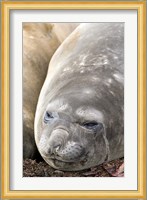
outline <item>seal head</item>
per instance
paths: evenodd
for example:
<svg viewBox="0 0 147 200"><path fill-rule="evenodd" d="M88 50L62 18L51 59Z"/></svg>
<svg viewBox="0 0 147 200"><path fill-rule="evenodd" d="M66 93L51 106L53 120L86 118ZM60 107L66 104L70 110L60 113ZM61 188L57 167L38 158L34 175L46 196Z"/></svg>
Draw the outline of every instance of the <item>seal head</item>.
<svg viewBox="0 0 147 200"><path fill-rule="evenodd" d="M108 143L106 137L105 128L103 122L103 117L101 113L90 106L82 106L81 108L82 102L82 98L86 99L87 99L87 105L90 100L87 95L83 94L77 94L75 99L74 95L62 96L55 101L53 101L48 105L47 109L44 113L42 124L42 132L38 136L38 147L41 154L44 159L53 167L58 169L59 168L63 170L79 170L85 168L84 166L89 167L95 163L95 158L101 163L108 159ZM77 98L81 98L81 100L78 101L79 105L75 103L77 100ZM99 152L99 154L95 156L95 151ZM95 145L98 143L100 145Z"/></svg>

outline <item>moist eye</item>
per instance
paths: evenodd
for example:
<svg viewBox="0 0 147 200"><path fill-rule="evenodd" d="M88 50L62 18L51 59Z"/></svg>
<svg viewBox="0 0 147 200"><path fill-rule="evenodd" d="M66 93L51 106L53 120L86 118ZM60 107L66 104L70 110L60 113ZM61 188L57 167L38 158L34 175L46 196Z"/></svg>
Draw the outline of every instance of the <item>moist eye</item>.
<svg viewBox="0 0 147 200"><path fill-rule="evenodd" d="M88 123L84 123L83 126L88 129L93 130L98 129L96 130L101 130L103 127L102 123L94 122L86 122Z"/></svg>
<svg viewBox="0 0 147 200"><path fill-rule="evenodd" d="M44 118L44 122L47 123L54 118L52 114L53 113L47 112L46 111Z"/></svg>

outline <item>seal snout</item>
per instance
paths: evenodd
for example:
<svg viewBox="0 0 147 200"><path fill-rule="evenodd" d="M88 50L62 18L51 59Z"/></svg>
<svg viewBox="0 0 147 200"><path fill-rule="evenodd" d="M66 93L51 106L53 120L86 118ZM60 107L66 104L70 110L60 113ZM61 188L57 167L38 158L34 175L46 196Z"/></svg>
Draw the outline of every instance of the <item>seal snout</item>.
<svg viewBox="0 0 147 200"><path fill-rule="evenodd" d="M47 153L48 157L63 161L64 162L71 162L80 161L83 157L85 153L85 148L77 141L72 141L72 138L70 138L69 133L64 129L60 129L62 128L53 130L52 134L49 140L48 141L48 146Z"/></svg>

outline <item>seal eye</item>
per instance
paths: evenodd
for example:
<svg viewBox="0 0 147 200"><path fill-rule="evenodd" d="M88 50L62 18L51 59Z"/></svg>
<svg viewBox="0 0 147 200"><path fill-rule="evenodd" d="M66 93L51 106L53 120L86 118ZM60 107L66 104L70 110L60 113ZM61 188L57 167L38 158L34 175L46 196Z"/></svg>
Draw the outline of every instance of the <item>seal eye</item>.
<svg viewBox="0 0 147 200"><path fill-rule="evenodd" d="M88 129L94 130L98 129L96 130L101 130L103 126L102 123L94 122L88 122L83 125L83 126Z"/></svg>
<svg viewBox="0 0 147 200"><path fill-rule="evenodd" d="M46 111L44 118L44 122L47 123L54 118L52 114L53 113L47 112Z"/></svg>

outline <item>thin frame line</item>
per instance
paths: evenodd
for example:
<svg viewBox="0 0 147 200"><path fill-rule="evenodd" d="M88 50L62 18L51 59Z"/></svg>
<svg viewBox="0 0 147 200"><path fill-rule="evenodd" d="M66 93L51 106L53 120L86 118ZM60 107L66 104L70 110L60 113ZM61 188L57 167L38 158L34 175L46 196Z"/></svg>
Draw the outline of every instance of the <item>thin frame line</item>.
<svg viewBox="0 0 147 200"><path fill-rule="evenodd" d="M4 42L4 35L6 36L5 38L9 39L9 36L8 38L9 33L8 31L9 29L9 23L8 22L7 25L4 24L4 20L2 20L2 27L4 28L2 32L2 37L3 41L2 45L7 48L2 48L2 84L3 88L2 93L2 103L4 103L4 100L8 100L6 101L6 105L8 105L8 107L3 106L2 109L2 117L3 115L2 122L2 130L4 134L5 129L6 127L6 136L5 136L2 133L2 141L6 141L5 142L8 140L8 137L6 137L8 135L9 131L9 121L7 121L8 117L10 116L9 113L9 98L8 98L6 98L6 94L9 97L9 94L10 90L5 90L5 88L7 88L9 81L9 69L8 65L9 59L8 61L9 55L8 49L9 45L9 40L7 40L8 42L6 43L6 39ZM141 44L141 34L144 40L145 38L145 36L144 31L142 32L141 33L141 29L138 28L139 32L139 41L137 42L140 42L139 49L140 52L139 56L138 56L140 60L137 62L140 63L140 61L143 67L142 71L142 75L140 71L141 76L140 74L139 77L143 77L143 81L145 82L145 72L144 74L145 66L145 46L142 42ZM142 98L143 104L141 108L139 107L139 111L140 117L139 124L140 127L144 130L143 133L144 133L143 136L145 135L145 129L142 128L145 128L145 119L144 119L140 118L146 116L145 115L145 110L143 113L143 110L140 111L140 109L142 109L144 108L145 102L145 98ZM98 193L101 191L96 192L92 191L85 191L83 192L86 198L92 197L94 194L94 197L99 197L104 198L109 196L107 196L103 197L99 195L103 195L108 190L104 190L106 191L102 194ZM68 191L60 191L60 194L56 194L54 193L58 191L51 192L53 191L48 192L44 194L48 195L52 193L53 193L53 196L50 196L50 198L54 197L57 195L59 197L58 195L62 195L61 194L66 192L65 197L66 198L70 197L66 194L70 193L71 194L76 193L76 199L77 197L77 193L78 195L79 191L72 192ZM13 8L14 8L14 6L11 6L12 2L3 2L2 5L2 18L4 19L7 15L3 14L6 12L3 5L10 5L4 7L7 7L7 11L9 14L9 10ZM8 195L13 194L15 194L12 198L18 198L23 196L19 196L18 196L20 192L21 195L23 194L22 191L11 191L7 188L8 189L6 193L7 193L8 196L6 197L11 197ZM139 22L144 24L145 25L145 18L143 21L141 20L145 14L145 3L144 6L137 6L137 8L141 13L141 11L143 9L142 18L140 14L139 16L140 18ZM140 89L140 93L138 93L139 102L138 105L141 102L139 94L141 95L142 94L141 91L145 96L145 88L146 87L142 88L142 84L143 84L139 78L139 83L142 90L142 91ZM135 196L136 194L137 193L139 195L137 192L133 192L134 196L133 194L132 198L133 196L138 197L144 197L145 193L143 195L144 188L139 192L141 192L140 194L141 196ZM4 168L8 163L8 169L9 167L9 161L7 160L8 161L3 163L6 165L2 166L2 172L6 172L5 171ZM126 191L124 192L120 191L114 192L116 193L115 195L113 191L108 193L113 193L114 196L112 197L119 198L115 196L118 194L121 192L122 193L126 193ZM8 154L9 151L5 152L4 151L3 152L4 148L2 148L2 156L4 162L4 154ZM57 4L62 3L60 2L49 2L49 4L46 3L48 2L44 2L45 4L50 5L50 3ZM17 5L21 3L22 6L25 3L23 2L14 2L12 3ZM143 154L143 158L144 160L145 154L144 150L143 149L139 152L141 155L141 151ZM33 191L29 191L32 195L30 193L29 195L31 196L27 196L27 198L32 197L33 194L34 192ZM92 3L97 5L97 6L102 2L90 2L90 4ZM144 177L142 184L144 184L141 186L145 186L146 181ZM33 3L34 4L38 4L38 2L26 2L30 4L29 5ZM145 170L145 166L142 165L143 169L142 174L143 175ZM35 191L36 194L44 192L45 191L39 191L37 192ZM143 2L138 2L138 4L137 5L142 5ZM6 174L2 173L2 178L6 177L5 176L5 175ZM2 184L4 190L2 191L5 191L5 183L4 185ZM112 9L105 6L105 10L108 9ZM127 191L128 194L127 195L132 193L131 191ZM83 196L83 195L80 191L80 193L79 197ZM142 52L140 48L143 46L144 47ZM62 9L62 7L60 5L59 8L55 8L58 9ZM141 53L143 53L143 57L141 59ZM128 4L132 3L133 4L135 2L128 2ZM86 193L88 193L91 195L89 196L87 196ZM107 2L106 2L108 7L110 4ZM132 7L131 9L136 9L136 7ZM94 193L97 193L98 196L95 196ZM81 7L83 8L78 8L84 10L85 8ZM6 67L7 71L4 69L6 65L7 69ZM4 91L8 91L7 92L5 95ZM144 144L145 144L145 139L143 140ZM27 190L24 194L24 195L28 192ZM130 9L128 6L127 5L127 9ZM49 9L55 9L53 8L46 8ZM79 2L75 2L76 5ZM89 10L94 8L87 8L89 9ZM6 138L6 140L4 140L4 136ZM17 192L18 195L16 195L15 193ZM9 19L8 17L7 21L7 23ZM9 174L7 170L7 175ZM66 2L65 2L66 5L68 3ZM120 3L119 6L122 2L118 2ZM145 27L142 29L145 30ZM141 123L143 126L141 127ZM141 140L140 138L140 142L141 144ZM9 144L8 146L7 148L9 148ZM139 180L141 181L141 180L143 177ZM47 196L44 198L48 198ZM129 196L127 197L129 198L131 197ZM126 4L126 2L123 2L124 3ZM65 8L67 9L69 9L70 8ZM93 195L91 194L90 193L93 193ZM115 4L117 3L115 2L114 2ZM97 8L95 8L97 10L98 6ZM115 7L111 8L114 9L114 8ZM9 156L9 155L6 156L10 157ZM33 197L36 198L36 196ZM38 197L39 198L43 196ZM64 5L64 2L62 2L63 3ZM140 116L141 115L142 113L142 116ZM142 124L141 122L142 119ZM8 126L5 125L7 124ZM141 166L141 161L140 163ZM63 6L65 7L65 5ZM141 9L141 7L143 8ZM22 9L24 9L23 7ZM32 9L31 7L30 9ZM36 9L35 7L34 9ZM122 9L121 7L120 9ZM7 26L7 28L5 27ZM8 32L8 34L6 33ZM6 143L8 144L10 143ZM143 159L142 161L143 163ZM140 165L139 167L141 167ZM73 198L75 198L74 196ZM79 3L80 5L80 2ZM16 5L15 7L16 8ZM5 29L6 28L6 31ZM140 128L139 129L140 131ZM4 146L4 143L3 144Z"/></svg>

